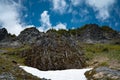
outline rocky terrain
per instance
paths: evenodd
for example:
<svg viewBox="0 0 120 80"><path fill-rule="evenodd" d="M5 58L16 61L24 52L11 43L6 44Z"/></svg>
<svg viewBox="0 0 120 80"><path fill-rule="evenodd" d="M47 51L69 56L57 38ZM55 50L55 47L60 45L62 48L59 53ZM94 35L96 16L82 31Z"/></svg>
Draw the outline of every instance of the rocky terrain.
<svg viewBox="0 0 120 80"><path fill-rule="evenodd" d="M81 48L77 43L75 40L70 37L66 37L62 35L56 34L58 33L53 33L49 32L45 34L46 33L41 33L35 28L28 28L30 29L26 29L23 31L21 33L17 38L20 42L21 43L25 45L29 44L31 46L30 48L23 51L17 52L8 53L14 55L18 55L23 58L25 58L25 62L24 62L26 65L35 67L41 70L57 70L66 69L79 68L83 68L85 65L85 60L83 56L83 53L80 48ZM32 29L32 33L31 31Z"/></svg>
<svg viewBox="0 0 120 80"><path fill-rule="evenodd" d="M86 75L88 80L120 80L120 71L118 70L111 69L107 67L100 67L96 68L92 70L85 73L85 75Z"/></svg>
<svg viewBox="0 0 120 80"><path fill-rule="evenodd" d="M86 43L107 43L111 41L116 39L120 39L120 36L118 32L116 31L115 31L109 27L105 26L101 27L95 24L88 24L78 29L76 29L77 33L76 32L77 38L78 40Z"/></svg>
<svg viewBox="0 0 120 80"><path fill-rule="evenodd" d="M1 29L0 30L0 55L1 59L0 68L2 67L6 67L9 69L7 66L3 65L3 58L6 62L8 58L11 64L12 65L14 64L17 67L18 64L21 64L30 66L35 67L41 70L55 70L72 69L89 67L92 61L93 63L95 59L95 58L99 56L101 58L100 56L103 55L107 56L107 58L109 58L107 54L103 54L106 53L110 53L110 54L114 53L116 59L116 55L118 57L116 62L119 64L119 60L120 54L118 54L120 50L119 46L120 42L120 33L114 30L109 27L105 26L101 27L95 24L88 24L80 28L71 30L59 30L57 31L52 29L47 31L46 33L40 32L35 28L34 27L25 29L17 36L9 34L5 28ZM10 75L16 76L16 75L9 70L5 71L4 70L0 71L0 79L2 79L1 76L5 75L3 74L7 75L12 76ZM96 61L94 62L102 64L101 63L98 57L98 59L99 61ZM12 71L16 71L13 68L13 66L11 66L10 69L12 69ZM111 44L108 46L112 46L113 47L108 47L107 44ZM96 45L98 44L103 44L101 48L101 45ZM112 63L110 62L114 60L114 59L108 62ZM12 78L11 76L11 80L14 80ZM97 67L93 65L92 65L92 66ZM23 73L26 74L24 71ZM9 71L11 72L9 73L8 73ZM21 75L22 73L21 74L18 75Z"/></svg>

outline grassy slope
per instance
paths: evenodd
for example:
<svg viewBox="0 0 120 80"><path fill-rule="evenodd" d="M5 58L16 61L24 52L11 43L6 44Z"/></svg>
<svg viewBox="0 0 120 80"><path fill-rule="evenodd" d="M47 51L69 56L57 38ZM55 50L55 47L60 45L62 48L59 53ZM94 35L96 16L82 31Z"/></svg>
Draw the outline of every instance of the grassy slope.
<svg viewBox="0 0 120 80"><path fill-rule="evenodd" d="M22 79L29 80L41 80L36 77L32 76L32 75L27 73L21 69L19 68L18 64L24 65L23 61L24 63L24 59L22 58L21 58L15 54L14 55L10 55L13 53L17 53L17 52L30 48L27 46L23 46L25 47L17 48L1 48L1 50L5 50L8 52L4 53L0 53L0 74L4 73L2 72L12 73L12 76L13 74L16 79L17 80L24 80ZM19 64L14 63L13 61L17 62Z"/></svg>
<svg viewBox="0 0 120 80"><path fill-rule="evenodd" d="M84 44L83 46L85 54L85 56L87 60L88 66L94 67L101 66L108 66L112 68L120 68L120 45L108 44Z"/></svg>

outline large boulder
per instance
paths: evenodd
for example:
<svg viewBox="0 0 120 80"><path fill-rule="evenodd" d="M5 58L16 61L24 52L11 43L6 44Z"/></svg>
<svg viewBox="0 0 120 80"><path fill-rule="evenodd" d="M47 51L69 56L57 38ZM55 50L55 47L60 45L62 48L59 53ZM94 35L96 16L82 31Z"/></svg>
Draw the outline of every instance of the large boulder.
<svg viewBox="0 0 120 80"><path fill-rule="evenodd" d="M77 45L76 41L71 38L67 38L63 36L53 33L48 33L50 34L46 34L39 40L33 45L32 44L32 48L26 51L21 52L21 57L25 57L26 58L25 60L25 64L29 66L35 67L41 70L57 70L68 69L79 68L83 68L85 65L85 60L83 56L83 52L81 51L81 47L78 45Z"/></svg>

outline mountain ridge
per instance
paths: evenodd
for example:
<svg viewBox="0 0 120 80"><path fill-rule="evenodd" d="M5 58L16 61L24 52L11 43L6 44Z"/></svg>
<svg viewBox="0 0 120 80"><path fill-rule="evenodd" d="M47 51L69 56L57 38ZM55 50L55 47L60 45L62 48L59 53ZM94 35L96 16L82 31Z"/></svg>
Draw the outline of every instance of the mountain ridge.
<svg viewBox="0 0 120 80"><path fill-rule="evenodd" d="M98 42L96 43L101 42L99 43L109 42L111 40L120 39L120 33L107 26L105 26L101 27L96 24L87 24L82 27L75 29L65 30L61 29L57 31L58 30L51 29L46 32L46 33L38 31L38 29L34 27L24 29L16 38L14 35L15 40L17 40L23 43L33 43L41 37L49 33L54 33L53 36L56 32L56 34L62 35L66 37L69 37L74 36L71 38L75 37L74 38L79 41L88 43L90 42L94 43ZM10 36L13 36L9 34L8 34L8 33L6 29L4 27L2 30L1 28L0 31L0 42L3 38L3 42L5 38L5 37L8 38L8 39L6 40L10 40L11 39L12 41L13 38L10 38ZM2 32L3 30L4 29L6 31L6 33ZM4 35L7 35L7 36L5 36L4 38ZM8 36L9 35L9 38L8 37Z"/></svg>

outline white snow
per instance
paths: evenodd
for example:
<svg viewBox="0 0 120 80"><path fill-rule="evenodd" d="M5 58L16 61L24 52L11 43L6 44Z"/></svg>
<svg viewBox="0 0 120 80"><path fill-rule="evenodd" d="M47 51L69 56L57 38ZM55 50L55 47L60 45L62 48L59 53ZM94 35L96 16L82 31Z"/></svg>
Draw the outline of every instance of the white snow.
<svg viewBox="0 0 120 80"><path fill-rule="evenodd" d="M63 70L49 71L42 71L32 67L24 66L20 66L20 68L21 68L27 72L31 74L40 78L44 78L54 80L87 80L84 74L85 72L90 70L93 68L83 69L73 69Z"/></svg>

